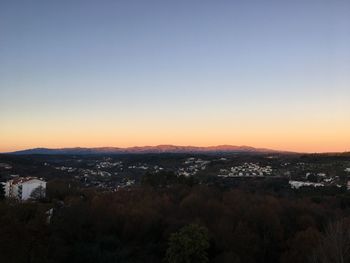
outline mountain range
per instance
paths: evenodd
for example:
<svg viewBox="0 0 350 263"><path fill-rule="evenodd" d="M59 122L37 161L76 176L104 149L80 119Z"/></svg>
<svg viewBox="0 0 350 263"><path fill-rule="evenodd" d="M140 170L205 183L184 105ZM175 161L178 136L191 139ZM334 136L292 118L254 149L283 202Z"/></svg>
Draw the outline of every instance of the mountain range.
<svg viewBox="0 0 350 263"><path fill-rule="evenodd" d="M37 148L18 151L9 154L24 155L35 154L58 155L86 155L109 154L133 154L156 153L282 153L282 151L278 151L269 149L261 148L256 148L248 146L240 146L224 145L203 147L189 146L161 145L156 146L128 147L127 148L111 147L85 148L78 147L74 148L62 148L58 149L44 148Z"/></svg>

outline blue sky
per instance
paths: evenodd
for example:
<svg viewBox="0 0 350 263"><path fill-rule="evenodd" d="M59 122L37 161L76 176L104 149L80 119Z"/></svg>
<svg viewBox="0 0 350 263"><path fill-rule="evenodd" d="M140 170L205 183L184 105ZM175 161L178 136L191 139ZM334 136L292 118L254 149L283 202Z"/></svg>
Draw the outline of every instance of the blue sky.
<svg viewBox="0 0 350 263"><path fill-rule="evenodd" d="M350 149L350 142L345 135L350 129L350 1L219 1L132 1L14 1L0 2L0 121L4 124L0 135L9 143L0 145L0 150L36 146L63 146L72 144L73 136L99 126L91 136L96 146L101 144L122 145L169 143L200 144L256 144L260 146L312 150L328 150L320 146L323 141L330 150ZM319 131L318 140L303 146L312 132ZM279 141L273 141L268 135L265 139L261 134L269 134L271 129L281 137ZM158 133L159 141L150 136L138 137L134 129L142 133ZM200 140L196 140L196 126L208 132ZM288 136L287 130L293 131L299 126L300 137ZM42 141L33 134L44 131L47 139ZM115 135L107 135L112 141L99 140L108 130ZM76 140L77 146L92 145L86 141ZM170 132L164 126L174 128L173 136L164 136ZM61 134L59 138L52 132L53 126ZM12 133L22 130L15 141ZM155 128L147 131L145 122ZM252 127L256 128L256 134L252 133ZM330 138L339 133L339 138ZM219 139L221 134L225 140Z"/></svg>

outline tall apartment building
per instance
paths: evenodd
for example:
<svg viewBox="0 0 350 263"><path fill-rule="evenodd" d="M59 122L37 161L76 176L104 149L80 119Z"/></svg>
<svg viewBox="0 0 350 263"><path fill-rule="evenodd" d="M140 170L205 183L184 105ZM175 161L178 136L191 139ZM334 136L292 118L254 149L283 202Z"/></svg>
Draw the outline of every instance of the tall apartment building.
<svg viewBox="0 0 350 263"><path fill-rule="evenodd" d="M32 198L34 198L32 199L45 197L46 189L46 182L42 180L35 177L20 177L13 179L6 182L5 187L5 196L9 198L13 198L24 201Z"/></svg>

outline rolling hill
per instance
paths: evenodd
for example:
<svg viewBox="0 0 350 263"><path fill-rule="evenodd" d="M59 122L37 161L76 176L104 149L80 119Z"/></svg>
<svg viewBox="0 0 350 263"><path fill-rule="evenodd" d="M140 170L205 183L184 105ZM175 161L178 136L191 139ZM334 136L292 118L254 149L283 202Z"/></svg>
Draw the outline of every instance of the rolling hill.
<svg viewBox="0 0 350 263"><path fill-rule="evenodd" d="M87 148L82 148L78 147L74 148L62 148L58 149L44 148L37 148L24 150L20 151L12 152L9 154L22 155L40 154L47 155L85 155L108 154L125 154L164 153L276 153L283 152L274 150L262 148L256 148L248 146L240 146L224 145L203 147L189 146L161 145L156 146L148 146L120 148L118 147L109 147Z"/></svg>

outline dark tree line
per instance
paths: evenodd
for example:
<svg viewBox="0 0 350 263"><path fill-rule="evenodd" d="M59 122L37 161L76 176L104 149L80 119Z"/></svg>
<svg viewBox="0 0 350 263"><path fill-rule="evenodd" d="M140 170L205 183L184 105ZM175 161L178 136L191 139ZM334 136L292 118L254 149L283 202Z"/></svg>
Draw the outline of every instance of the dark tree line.
<svg viewBox="0 0 350 263"><path fill-rule="evenodd" d="M178 182L176 185L164 183L160 177L159 183L150 183L138 188L123 189L113 193L103 193L90 190L80 190L76 187L58 182L48 190L50 200L45 203L21 203L0 201L0 261L8 263L66 263L157 262L222 262L261 263L272 262L291 263L318 262L325 263L349 262L349 228L350 205L336 196L328 196L315 200L311 197L305 196L299 198L275 196L271 194L246 191L236 189L225 190L215 187L211 187ZM54 211L49 221L48 210L53 207ZM170 175L170 180L177 180Z"/></svg>

